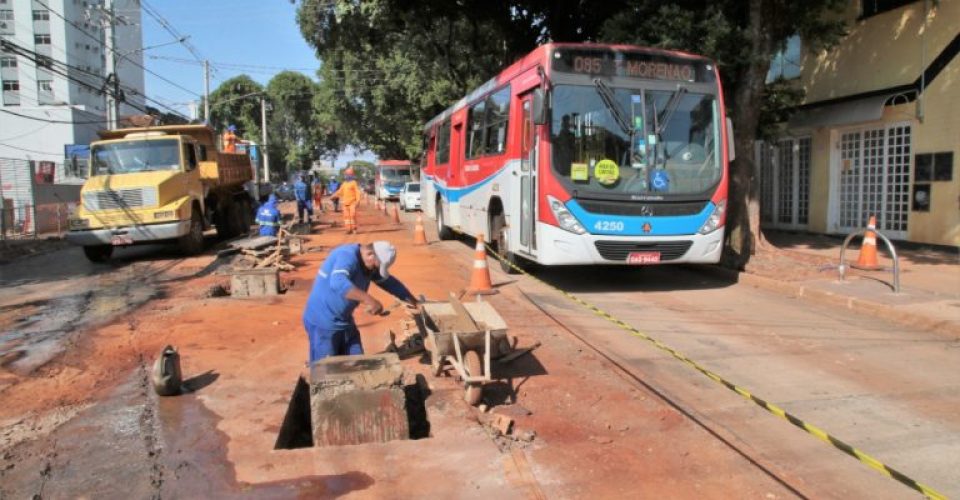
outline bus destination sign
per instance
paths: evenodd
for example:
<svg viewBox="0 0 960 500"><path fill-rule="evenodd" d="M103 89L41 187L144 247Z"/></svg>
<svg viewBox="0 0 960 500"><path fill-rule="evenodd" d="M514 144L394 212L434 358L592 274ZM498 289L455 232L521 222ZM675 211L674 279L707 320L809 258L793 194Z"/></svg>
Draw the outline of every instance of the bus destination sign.
<svg viewBox="0 0 960 500"><path fill-rule="evenodd" d="M559 49L553 53L553 71L597 76L612 76L658 80L697 82L713 82L715 74L705 62L654 54L635 52L624 52L609 50L567 50Z"/></svg>

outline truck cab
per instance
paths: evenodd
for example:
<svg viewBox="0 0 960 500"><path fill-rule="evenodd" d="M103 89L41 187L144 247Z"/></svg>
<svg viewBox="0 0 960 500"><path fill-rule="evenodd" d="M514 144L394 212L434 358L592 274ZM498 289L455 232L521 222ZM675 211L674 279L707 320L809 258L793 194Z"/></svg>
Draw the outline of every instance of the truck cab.
<svg viewBox="0 0 960 500"><path fill-rule="evenodd" d="M215 224L219 233L228 236L247 230L252 220L252 204L242 185L253 177L252 166L247 155L227 154L216 151L214 131L205 125L176 125L112 130L100 132L101 140L91 143L89 175L81 191L81 205L69 222L68 241L82 246L88 258L94 261L107 260L116 246L172 241L177 242L184 253L193 254L203 251L203 231Z"/></svg>

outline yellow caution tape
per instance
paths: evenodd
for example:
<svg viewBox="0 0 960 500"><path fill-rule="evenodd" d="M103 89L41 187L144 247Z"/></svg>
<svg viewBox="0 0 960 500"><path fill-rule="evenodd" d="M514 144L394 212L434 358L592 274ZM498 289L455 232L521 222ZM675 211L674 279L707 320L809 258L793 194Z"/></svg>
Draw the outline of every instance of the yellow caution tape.
<svg viewBox="0 0 960 500"><path fill-rule="evenodd" d="M665 351L704 375L754 403L762 408L862 462L868 466L933 499L946 500L945 495L919 482L835 437L818 427L806 422L775 405L754 395L749 391L729 381L692 360L673 348L625 323L596 306L583 300L572 294L537 278L495 252L490 246L486 245L488 253L518 272L557 292L624 330L634 336L650 342L659 349Z"/></svg>

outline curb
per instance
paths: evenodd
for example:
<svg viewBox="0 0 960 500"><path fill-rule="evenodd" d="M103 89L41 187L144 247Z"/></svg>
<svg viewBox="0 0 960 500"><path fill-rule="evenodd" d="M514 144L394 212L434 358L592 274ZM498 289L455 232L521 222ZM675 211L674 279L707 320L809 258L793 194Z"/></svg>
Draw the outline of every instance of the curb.
<svg viewBox="0 0 960 500"><path fill-rule="evenodd" d="M960 325L924 315L899 310L894 306L813 288L745 272L739 272L718 267L698 266L687 267L696 272L711 274L739 283L791 297L833 307L843 308L861 314L870 316L901 325L947 335L960 336Z"/></svg>

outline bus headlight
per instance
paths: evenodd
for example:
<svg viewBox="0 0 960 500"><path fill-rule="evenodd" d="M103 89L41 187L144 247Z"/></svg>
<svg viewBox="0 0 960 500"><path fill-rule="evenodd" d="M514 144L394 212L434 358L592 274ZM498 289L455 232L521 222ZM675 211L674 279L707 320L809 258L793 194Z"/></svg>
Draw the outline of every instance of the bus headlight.
<svg viewBox="0 0 960 500"><path fill-rule="evenodd" d="M726 200L722 200L717 203L714 210L698 231L701 234L708 234L721 227L725 212L726 206Z"/></svg>
<svg viewBox="0 0 960 500"><path fill-rule="evenodd" d="M560 227L565 230L578 235L587 233L582 224L569 212L563 204L551 196L548 196L548 201L552 211L559 224Z"/></svg>

